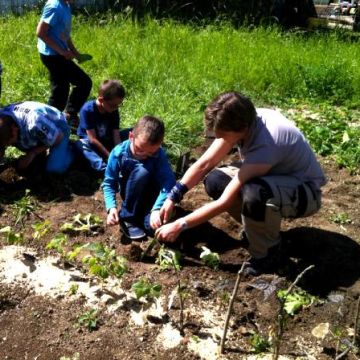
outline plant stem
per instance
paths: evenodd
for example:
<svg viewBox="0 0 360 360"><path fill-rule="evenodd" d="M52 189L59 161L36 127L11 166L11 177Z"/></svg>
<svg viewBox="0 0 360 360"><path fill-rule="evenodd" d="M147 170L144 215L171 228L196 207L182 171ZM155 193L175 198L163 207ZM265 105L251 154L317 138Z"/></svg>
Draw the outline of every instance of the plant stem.
<svg viewBox="0 0 360 360"><path fill-rule="evenodd" d="M283 298L279 299L280 303L280 307L277 318L278 328L274 342L274 347L273 360L278 360L280 348L280 345L284 330L285 317L286 315L284 309L285 302L287 297L306 272L314 268L316 266L312 265L311 265L305 269L298 275L293 283L289 286L284 295Z"/></svg>
<svg viewBox="0 0 360 360"><path fill-rule="evenodd" d="M229 304L229 305L225 322L223 334L221 341L220 348L220 353L223 355L226 338L229 322L232 311L233 305L238 289L241 278L241 276L244 270L246 263L247 262L243 262L241 269L238 272L237 277L232 294Z"/></svg>

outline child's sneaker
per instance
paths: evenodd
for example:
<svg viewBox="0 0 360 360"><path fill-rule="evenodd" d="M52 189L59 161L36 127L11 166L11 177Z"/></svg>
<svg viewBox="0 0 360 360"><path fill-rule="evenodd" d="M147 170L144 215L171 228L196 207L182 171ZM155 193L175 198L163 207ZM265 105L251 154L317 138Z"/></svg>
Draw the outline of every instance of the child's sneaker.
<svg viewBox="0 0 360 360"><path fill-rule="evenodd" d="M122 231L129 239L134 240L141 239L147 236L146 235L144 231L144 230L131 223L124 221L120 220L120 227Z"/></svg>

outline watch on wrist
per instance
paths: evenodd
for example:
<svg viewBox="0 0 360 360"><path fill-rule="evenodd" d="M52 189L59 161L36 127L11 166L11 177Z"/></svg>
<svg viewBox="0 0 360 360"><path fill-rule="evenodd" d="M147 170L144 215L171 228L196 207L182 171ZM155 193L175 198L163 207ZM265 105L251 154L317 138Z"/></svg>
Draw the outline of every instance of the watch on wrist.
<svg viewBox="0 0 360 360"><path fill-rule="evenodd" d="M187 221L183 218L182 219L181 217L180 222L181 231L184 231L188 229L188 225Z"/></svg>

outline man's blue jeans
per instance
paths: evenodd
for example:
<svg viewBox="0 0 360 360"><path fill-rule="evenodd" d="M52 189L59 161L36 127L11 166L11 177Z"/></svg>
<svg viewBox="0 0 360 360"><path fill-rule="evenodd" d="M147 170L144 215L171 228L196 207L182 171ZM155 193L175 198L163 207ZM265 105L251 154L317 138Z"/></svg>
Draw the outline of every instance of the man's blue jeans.
<svg viewBox="0 0 360 360"><path fill-rule="evenodd" d="M134 224L142 228L151 236L153 236L154 232L150 225L150 213L153 205L160 191L155 183L154 174L151 174L143 165L140 161L132 158L123 157L121 161L120 180L120 194L123 201L119 213L119 217L123 220Z"/></svg>

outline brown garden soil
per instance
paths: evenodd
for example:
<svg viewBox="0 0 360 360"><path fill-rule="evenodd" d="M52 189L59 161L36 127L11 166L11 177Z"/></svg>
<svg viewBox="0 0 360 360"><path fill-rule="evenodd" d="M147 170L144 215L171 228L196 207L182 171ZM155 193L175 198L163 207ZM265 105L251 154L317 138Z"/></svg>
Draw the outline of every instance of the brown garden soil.
<svg viewBox="0 0 360 360"><path fill-rule="evenodd" d="M60 292L55 296L40 295L31 287L17 281L6 283L0 276L0 359L16 360L25 359L60 359L63 355L72 358L77 352L80 359L92 360L133 359L247 359L253 354L250 340L253 333L267 337L275 332L280 305L273 289L286 289L305 268L312 264L316 267L304 275L298 284L301 289L316 297L314 302L286 320L279 353L289 359L334 359L353 338L356 311L360 290L360 177L338 168L330 160L320 159L329 181L323 190L323 208L315 215L308 218L282 221L283 248L290 259L273 274L264 274L258 277L246 276L242 278L234 305L224 356L205 355L193 349L188 343L200 343L204 349L209 339L218 344L222 333L211 334L211 328L224 323L227 306L239 268L249 255L239 237L241 226L225 214L200 227L184 232L177 245L184 256L180 277L187 290L183 336L175 347L165 346L159 339L159 335L168 325L177 331L179 324L179 303L176 297L173 306L160 317L148 316L142 327L131 321L130 310L135 311L147 305L133 299L129 299L113 312L108 309L111 299L98 307L98 326L94 332L78 325L77 319L90 308L83 297ZM21 250L17 256L24 261L30 261L35 268L40 260L56 253L45 249L46 245L59 231L59 227L78 213L98 215L105 219L102 193L99 188L100 180L84 171L73 170L61 177L35 174L22 178L12 167L4 166L0 174L0 228L9 225L24 234L27 251ZM128 258L129 271L121 281L121 287L130 293L132 283L140 278L147 278L162 285L162 297L166 300L177 284L177 274L172 270L160 272L152 252L141 262L138 255L148 242L129 243L119 235L118 227L104 227L100 233L71 236L70 243L101 242ZM25 195L25 189L30 189L36 205L32 214L15 225L13 204ZM184 211L190 211L209 200L201 183L189 193L181 204ZM220 254L221 264L218 270L209 269L199 260L202 245ZM52 225L51 231L39 240L33 241L31 224L48 218ZM324 339L316 338L311 331L321 323L328 323L333 332L339 333L344 344L340 345L335 337L328 334ZM352 223L338 224L331 220L337 215L345 212ZM344 358L358 360L360 353L352 350ZM207 310L217 320L205 319ZM7 245L2 239L0 249ZM30 251L33 257L26 256Z"/></svg>

